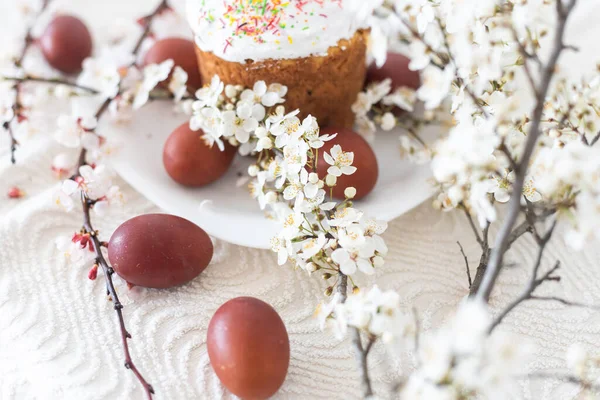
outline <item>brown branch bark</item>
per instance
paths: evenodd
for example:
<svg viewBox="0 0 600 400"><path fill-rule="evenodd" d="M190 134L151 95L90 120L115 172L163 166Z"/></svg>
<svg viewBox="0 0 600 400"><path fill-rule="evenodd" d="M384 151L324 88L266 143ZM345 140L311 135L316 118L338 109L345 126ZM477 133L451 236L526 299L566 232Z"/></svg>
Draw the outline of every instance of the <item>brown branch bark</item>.
<svg viewBox="0 0 600 400"><path fill-rule="evenodd" d="M570 15L578 0L570 0L566 6L562 5L562 0L557 0L556 7L558 19L558 26L555 34L553 49L549 60L544 69L536 95L536 103L531 120L531 127L529 131L524 151L519 161L519 166L515 172L515 179L507 216L496 239L494 248L491 253L489 263L480 288L477 293L479 300L488 301L501 269L503 258L509 246L509 237L517 220L521 208L520 203L528 166L538 139L541 133L541 121L543 114L545 100L548 94L558 61L565 48L564 37Z"/></svg>
<svg viewBox="0 0 600 400"><path fill-rule="evenodd" d="M536 372L527 375L524 377L535 379L555 379L560 381L574 384L579 385L584 389L589 390L593 390L597 391L600 390L600 386L581 379L575 376L569 375L564 375L549 373L540 372Z"/></svg>
<svg viewBox="0 0 600 400"><path fill-rule="evenodd" d="M594 146L600 139L600 131L599 131L592 140L589 144L590 146Z"/></svg>
<svg viewBox="0 0 600 400"><path fill-rule="evenodd" d="M541 296L531 295L529 300L548 301L557 302L567 306L582 308L585 308L593 310L600 310L600 306L592 305L579 302L575 302L571 301L555 296Z"/></svg>
<svg viewBox="0 0 600 400"><path fill-rule="evenodd" d="M90 210L94 204L94 200L87 197L86 193L82 191L81 198L83 213L84 224L83 228L90 236L93 242L96 255L97 263L103 270L107 291L114 304L114 308L117 314L125 360L125 367L131 370L142 386L148 399L152 399L154 392L152 385L146 380L133 361L130 352L128 341L131 337L126 327L122 311L123 307L119 300L112 278L114 271L110 266L104 257L101 250L103 243L99 240L97 231L95 231L91 223ZM140 51L141 45L150 32L151 26L153 19L163 11L169 7L166 0L162 0L152 13L142 19L146 25L144 31L140 36L132 52L135 56ZM74 178L78 177L80 167L88 164L86 158L87 153L86 149L82 148L79 155L76 172ZM95 116L98 120L106 113L112 100L107 98L98 109Z"/></svg>
<svg viewBox="0 0 600 400"><path fill-rule="evenodd" d="M492 323L489 329L490 332L511 312L524 301L531 299L536 289L545 282L551 280L557 280L557 277L552 275L560 266L560 262L557 262L554 267L547 272L540 278L538 278L538 273L541 266L543 254L552 236L555 226L554 224L540 241L537 256L534 264L532 273L528 283L521 295L514 300L503 310L499 314Z"/></svg>
<svg viewBox="0 0 600 400"><path fill-rule="evenodd" d="M50 79L38 77L30 76L26 76L22 78L8 77L1 77L0 80L3 80L20 84L30 82L40 83L44 83L52 85L62 85L81 90L85 91L91 94L98 94L99 92L95 89L77 84L66 80L60 79Z"/></svg>
<svg viewBox="0 0 600 400"><path fill-rule="evenodd" d="M81 197L81 201L83 209L83 215L84 221L83 226L83 230L90 235L93 245L97 264L103 269L107 292L114 305L117 315L125 358L125 367L131 370L142 385L148 399L152 399L152 395L154 391L153 387L147 382L134 363L131 356L128 341L132 337L126 329L123 313L123 306L120 301L114 285L112 277L114 273L114 269L107 262L102 252L103 243L99 240L97 232L92 225L90 212L93 201L88 198L86 194L82 190Z"/></svg>
<svg viewBox="0 0 600 400"><path fill-rule="evenodd" d="M462 245L461 245L460 241L457 241L457 243L460 249L460 251L464 259L466 267L466 271L468 280L469 287L470 289L473 283L470 271L470 268L467 256Z"/></svg>
<svg viewBox="0 0 600 400"><path fill-rule="evenodd" d="M23 108L20 100L21 82L15 82L13 89L16 94L15 102L13 105L13 117L8 121L3 124L3 128L7 130L10 138L10 156L12 164L16 164L16 151L19 144L14 135L13 122L19 118ZM32 34L32 30L36 23L38 18L45 12L51 0L44 0L40 10L36 19L29 27L25 35L25 42L20 54L15 61L16 67L21 67L29 49L34 42Z"/></svg>

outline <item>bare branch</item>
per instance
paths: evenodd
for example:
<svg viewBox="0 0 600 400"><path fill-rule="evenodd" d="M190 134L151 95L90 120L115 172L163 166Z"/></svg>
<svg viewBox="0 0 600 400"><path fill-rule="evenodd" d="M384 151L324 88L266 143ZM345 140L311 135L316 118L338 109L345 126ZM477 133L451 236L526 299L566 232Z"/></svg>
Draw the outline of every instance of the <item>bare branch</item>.
<svg viewBox="0 0 600 400"><path fill-rule="evenodd" d="M508 159L512 169L515 170L518 168L518 164L510 152L504 141L500 145L499 149L507 158Z"/></svg>
<svg viewBox="0 0 600 400"><path fill-rule="evenodd" d="M468 259L464 251L463 247L459 241L457 241L458 247L459 245L460 250L465 262L467 275L469 287L469 289L472 285L472 281Z"/></svg>
<svg viewBox="0 0 600 400"><path fill-rule="evenodd" d="M91 94L99 94L99 92L95 89L77 84L66 80L58 79L50 79L31 76L26 76L21 78L7 77L0 77L1 82L2 80L11 82L20 83L34 82L37 83L44 83L52 85L61 85L71 87L75 89L82 90L87 92Z"/></svg>
<svg viewBox="0 0 600 400"><path fill-rule="evenodd" d="M529 299L530 300L548 301L552 301L560 303L567 306L590 309L595 310L600 310L600 306L598 306L577 302L570 301L565 299L554 296L539 296L531 295Z"/></svg>
<svg viewBox="0 0 600 400"><path fill-rule="evenodd" d="M551 275L560 268L560 262L557 262L553 268L546 273L541 278L537 278L537 273L539 269L544 249L541 247L538 253L538 256L535 264L533 273L527 286L521 295L510 303L495 319L490 326L489 332L492 332L495 327L499 325L505 317L519 305L525 301L530 300L535 290L542 284L547 281L556 281L561 278Z"/></svg>
<svg viewBox="0 0 600 400"><path fill-rule="evenodd" d="M21 82L15 82L13 89L15 92L15 101L12 107L13 111L13 115L11 119L3 124L3 128L7 130L10 140L10 156L12 164L16 164L16 151L19 144L14 135L13 122L20 119L22 117L21 113L23 108L20 97L21 87ZM32 34L32 31L37 21L34 21L28 28L25 37L25 42L20 54L15 61L16 67L21 67L30 47L34 42ZM44 0L37 16L38 19L46 10L51 0Z"/></svg>
<svg viewBox="0 0 600 400"><path fill-rule="evenodd" d="M590 146L594 146L600 139L600 131L599 131L592 140L589 144Z"/></svg>
<svg viewBox="0 0 600 400"><path fill-rule="evenodd" d="M528 80L532 91L533 91L536 97L538 97L538 90L537 85L534 78L528 62L532 57L521 42L519 38L516 30L511 23L511 29L514 41L516 42L520 53L523 58L523 66Z"/></svg>
<svg viewBox="0 0 600 400"><path fill-rule="evenodd" d="M561 1L557 1L558 24L554 39L553 49L549 60L544 69L536 95L536 103L531 120L531 125L523 153L519 160L519 167L514 171L516 175L508 213L497 237L483 281L477 295L480 300L488 301L501 269L503 257L509 245L509 238L520 212L520 203L526 175L529 163L541 132L541 120L543 115L545 100L548 94L558 61L565 47L563 43L567 22L577 0L570 0L566 8Z"/></svg>
<svg viewBox="0 0 600 400"><path fill-rule="evenodd" d="M92 199L88 198L86 193L82 191L81 198L81 202L83 210L84 223L83 230L89 233L94 245L97 263L103 269L106 284L107 292L114 304L114 308L117 313L125 359L125 367L132 371L144 389L147 398L151 400L154 393L154 388L145 379L132 360L129 348L128 341L131 337L126 328L122 310L123 307L119 300L112 278L114 271L110 266L104 257L101 250L103 243L99 239L96 232L91 223L90 211L94 203ZM160 4L156 7L152 13L143 18L145 26L144 32L140 36L133 51L134 57L138 53L145 38L149 35L152 22L156 16L169 7L166 0L161 0ZM86 148L81 148L79 156L76 171L74 178L78 178L79 168L87 164L86 157L87 153ZM95 118L100 119L106 112L111 102L111 99L106 99L95 113Z"/></svg>
<svg viewBox="0 0 600 400"><path fill-rule="evenodd" d="M152 394L154 394L154 388L145 379L139 371L132 360L128 343L131 336L126 328L122 310L123 306L120 301L113 282L112 276L114 272L113 268L109 266L102 252L102 243L98 238L96 230L93 228L91 220L91 207L92 201L87 197L86 193L82 191L81 198L84 219L83 230L90 235L93 245L97 264L103 269L107 292L113 302L115 311L116 311L120 330L125 358L125 367L133 372L144 388L148 399L152 399Z"/></svg>
<svg viewBox="0 0 600 400"><path fill-rule="evenodd" d="M477 242L482 248L483 250L486 246L486 244L482 238L478 228L476 226L471 215L467 209L464 205L461 205L461 209L463 210L465 215L474 234Z"/></svg>
<svg viewBox="0 0 600 400"><path fill-rule="evenodd" d="M531 233L533 232L533 228L529 221L525 221L522 223L513 230L509 236L508 241L509 247L514 243L521 237L526 233Z"/></svg>
<svg viewBox="0 0 600 400"><path fill-rule="evenodd" d="M534 379L555 379L563 382L575 384L580 386L585 389L592 390L600 390L600 386L591 383L572 375L566 375L549 373L541 372L537 372L529 374L523 377Z"/></svg>

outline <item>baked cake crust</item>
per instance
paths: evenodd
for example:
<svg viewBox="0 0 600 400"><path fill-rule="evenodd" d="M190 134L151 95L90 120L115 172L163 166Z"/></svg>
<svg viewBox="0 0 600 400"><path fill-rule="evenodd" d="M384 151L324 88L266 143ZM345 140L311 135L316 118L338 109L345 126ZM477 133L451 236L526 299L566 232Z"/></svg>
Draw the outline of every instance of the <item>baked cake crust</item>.
<svg viewBox="0 0 600 400"><path fill-rule="evenodd" d="M288 86L285 105L287 112L299 109L302 117L313 115L322 127L330 126L352 128L355 118L351 108L363 86L366 75L366 58L368 30L359 30L351 39L339 41L337 46L329 48L326 56L314 56L292 59L270 59L262 61L247 60L243 63L226 61L212 53L203 51L196 46L200 70L204 82L208 82L217 74L225 84L241 85L245 87L253 87L254 83L262 80L268 84L279 83Z"/></svg>

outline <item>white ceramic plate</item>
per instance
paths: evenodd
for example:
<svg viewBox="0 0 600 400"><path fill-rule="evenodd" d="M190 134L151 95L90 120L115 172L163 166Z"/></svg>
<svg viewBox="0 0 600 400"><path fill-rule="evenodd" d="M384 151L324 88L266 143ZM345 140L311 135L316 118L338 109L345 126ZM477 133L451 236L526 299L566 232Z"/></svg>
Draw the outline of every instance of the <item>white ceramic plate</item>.
<svg viewBox="0 0 600 400"><path fill-rule="evenodd" d="M217 238L239 245L258 248L268 248L270 239L278 232L277 222L266 219L255 200L251 198L246 185L236 186L239 178L246 175L247 159L238 156L226 176L215 183L204 188L188 189L173 182L162 167L162 148L170 132L186 120L184 116L173 113L171 102L156 102L139 111L130 124L119 126L107 124L101 128L104 134L121 142L120 150L113 156L111 162L116 171L138 191L166 212L180 216L192 221ZM380 165L380 178L374 191L365 199L357 203L357 207L374 217L389 221L412 209L432 195L432 187L426 182L430 175L429 166L416 166L410 162L401 160L399 150L399 132L380 132L373 145Z"/></svg>

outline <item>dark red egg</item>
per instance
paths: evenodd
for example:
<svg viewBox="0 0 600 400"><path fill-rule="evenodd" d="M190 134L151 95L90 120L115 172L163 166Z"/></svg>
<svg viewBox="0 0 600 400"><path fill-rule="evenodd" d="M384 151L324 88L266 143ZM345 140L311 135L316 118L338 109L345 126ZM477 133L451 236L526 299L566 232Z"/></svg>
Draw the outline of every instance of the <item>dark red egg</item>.
<svg viewBox="0 0 600 400"><path fill-rule="evenodd" d="M375 187L378 177L379 170L376 156L371 147L362 136L346 128L331 128L321 129L321 135L338 133L337 137L330 141L326 142L323 148L319 149L319 156L317 168L318 175L321 179L325 179L327 171L330 166L325 160L323 154L326 152L331 154L331 150L334 145L340 145L343 152L354 152L354 159L352 165L357 168L356 172L351 175L343 175L337 178L336 186L333 187L333 194L335 198L341 199L345 199L344 190L348 187L354 187L357 192L354 199L360 199L368 195Z"/></svg>
<svg viewBox="0 0 600 400"><path fill-rule="evenodd" d="M147 214L130 219L118 227L110 239L108 250L108 255L111 265L119 276L131 284L138 286L150 288L169 288L185 284L199 275L209 264L213 255L213 245L211 240L204 230L188 220L176 216L165 214Z"/></svg>
<svg viewBox="0 0 600 400"><path fill-rule="evenodd" d="M409 87L414 89L418 89L420 85L420 77L418 71L412 71L409 69L410 59L398 53L388 53L386 63L379 69L374 63L369 67L367 75L367 83L384 81L387 78L391 78L392 82L392 89L394 90L400 87Z"/></svg>
<svg viewBox="0 0 600 400"><path fill-rule="evenodd" d="M288 334L282 319L270 305L258 299L250 297L238 297L227 302L218 309L212 318L208 327L207 342L208 353L211 365L223 385L235 395L245 400L263 400L275 395L285 380L290 362L290 347Z"/></svg>
<svg viewBox="0 0 600 400"><path fill-rule="evenodd" d="M185 186L196 187L207 185L217 180L227 172L234 159L236 152L235 147L226 144L223 152L216 145L208 146L202 137L203 131L192 131L188 123L184 123L173 132L166 141L163 152L163 163L167 172L173 180Z"/></svg>
<svg viewBox="0 0 600 400"><path fill-rule="evenodd" d="M68 15L58 15L49 24L39 39L39 44L43 54L48 63L54 68L64 73L69 74L75 73L81 70L83 62L86 58L90 57L92 53L92 37L87 27L79 18Z"/></svg>
<svg viewBox="0 0 600 400"><path fill-rule="evenodd" d="M158 41L149 49L144 58L144 65L153 64L157 64L170 59L174 60L175 65L180 67L188 73L188 86L192 89L196 90L202 87L202 82L195 50L195 44L189 40L181 38L167 38Z"/></svg>

